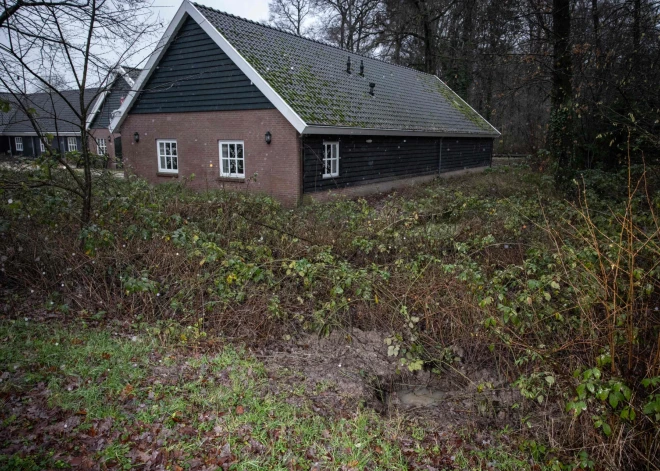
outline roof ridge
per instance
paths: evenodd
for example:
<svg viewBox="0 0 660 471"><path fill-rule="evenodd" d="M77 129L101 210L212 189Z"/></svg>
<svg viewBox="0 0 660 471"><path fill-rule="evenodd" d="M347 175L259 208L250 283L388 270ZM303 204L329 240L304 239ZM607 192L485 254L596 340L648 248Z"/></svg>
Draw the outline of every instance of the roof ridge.
<svg viewBox="0 0 660 471"><path fill-rule="evenodd" d="M17 94L24 97L30 97L38 95L45 95L56 96L60 93L78 92L79 94L80 90L78 89L67 89L63 90L58 90L57 92L53 91L40 91L25 93ZM85 92L94 92L98 91L100 87L93 87L89 88L85 88ZM0 92L1 94L5 95L14 96L13 92Z"/></svg>
<svg viewBox="0 0 660 471"><path fill-rule="evenodd" d="M353 52L332 44L316 39L309 38L265 23L241 17L237 15L226 12L195 2L191 2L195 7L199 7L233 18L250 23L301 39L339 50L346 53L373 60L389 65L413 71L422 74L434 77L438 75L426 72L410 67L390 62L379 58L368 56L362 53Z"/></svg>

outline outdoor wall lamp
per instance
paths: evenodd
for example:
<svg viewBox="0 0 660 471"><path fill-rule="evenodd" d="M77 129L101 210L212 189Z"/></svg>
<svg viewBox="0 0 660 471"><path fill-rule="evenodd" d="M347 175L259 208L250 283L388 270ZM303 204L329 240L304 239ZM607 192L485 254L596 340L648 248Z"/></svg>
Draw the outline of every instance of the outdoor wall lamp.
<svg viewBox="0 0 660 471"><path fill-rule="evenodd" d="M136 143L139 142L140 136L138 132L135 132L133 136Z"/></svg>
<svg viewBox="0 0 660 471"><path fill-rule="evenodd" d="M265 135L265 142L268 144L270 144L272 140L272 135L270 131L267 131Z"/></svg>

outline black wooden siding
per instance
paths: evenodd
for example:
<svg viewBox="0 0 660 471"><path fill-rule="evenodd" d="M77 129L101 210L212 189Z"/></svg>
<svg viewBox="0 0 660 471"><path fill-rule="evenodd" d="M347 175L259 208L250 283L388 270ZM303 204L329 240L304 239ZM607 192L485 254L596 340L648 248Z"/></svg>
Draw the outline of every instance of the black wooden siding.
<svg viewBox="0 0 660 471"><path fill-rule="evenodd" d="M447 138L374 136L314 136L303 136L303 192L307 193L341 188L402 178L438 174L441 160L440 147L442 141L442 172L446 172L490 165L492 152L492 139ZM323 142L339 142L339 176L334 178L322 178Z"/></svg>
<svg viewBox="0 0 660 471"><path fill-rule="evenodd" d="M106 96L102 105L94 119L90 128L93 129L108 129L112 118L112 112L119 109L122 102L122 98L126 97L130 91L131 87L123 77L117 76L110 89L110 93Z"/></svg>
<svg viewBox="0 0 660 471"><path fill-rule="evenodd" d="M442 143L442 153L440 157L441 165L440 172L446 172L484 166L489 166L491 163L493 144L493 139L457 138L443 138Z"/></svg>
<svg viewBox="0 0 660 471"><path fill-rule="evenodd" d="M136 101L131 111L133 113L157 113L262 109L275 108L272 104L194 20L187 18Z"/></svg>
<svg viewBox="0 0 660 471"><path fill-rule="evenodd" d="M21 136L23 141L23 151L17 151L16 149L15 136L3 136L0 138L4 144L0 145L0 153L10 153L15 157L38 157L41 153L41 148L38 136ZM53 137L51 144L55 151L60 151L64 148L64 152L68 152L68 136L60 136L58 137ZM82 149L82 141L80 137L76 135L77 149L80 153Z"/></svg>

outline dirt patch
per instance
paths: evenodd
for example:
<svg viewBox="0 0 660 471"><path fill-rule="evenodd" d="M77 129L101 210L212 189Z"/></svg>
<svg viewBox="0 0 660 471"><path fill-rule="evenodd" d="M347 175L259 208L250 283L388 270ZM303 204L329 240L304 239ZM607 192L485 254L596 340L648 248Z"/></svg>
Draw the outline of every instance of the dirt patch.
<svg viewBox="0 0 660 471"><path fill-rule="evenodd" d="M354 408L359 402L386 414L400 413L432 419L443 428L451 428L479 423L486 423L499 426L518 420L522 400L517 390L509 385L497 372L495 367L486 368L481 364L468 364L469 355L459 351L454 364L449 367L412 373L400 365L397 359L387 356L386 333L354 329L350 331L336 331L326 338L309 335L274 346L260 355L270 373L274 375L289 370L291 381L304 385L307 394L314 398L314 394L337 407L345 406Z"/></svg>
<svg viewBox="0 0 660 471"><path fill-rule="evenodd" d="M351 331L337 330L324 339L310 334L288 342L280 343L264 351L260 355L268 371L273 373L280 372L284 369L296 374L309 390L330 390L347 399L369 401L373 400L375 392L374 385L376 378L393 375L397 368L396 359L387 357L387 347L384 342L385 335L379 332L355 329Z"/></svg>

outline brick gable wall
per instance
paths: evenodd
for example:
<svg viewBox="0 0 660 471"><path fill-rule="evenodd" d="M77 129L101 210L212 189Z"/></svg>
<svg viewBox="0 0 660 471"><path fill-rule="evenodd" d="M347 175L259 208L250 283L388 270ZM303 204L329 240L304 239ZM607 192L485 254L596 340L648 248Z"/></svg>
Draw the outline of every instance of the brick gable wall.
<svg viewBox="0 0 660 471"><path fill-rule="evenodd" d="M129 114L121 127L124 166L127 173L133 173L153 183L177 181L196 175L186 185L199 190L212 189L246 190L271 195L288 207L297 205L301 197L301 176L300 139L297 132L278 110L272 109L258 110L140 114ZM244 140L246 181L239 182L220 177L219 140ZM176 139L179 157L179 172L177 177L158 175L156 139ZM272 144L266 144L264 135L269 130L272 135ZM140 134L139 142L135 144L133 136L136 131ZM249 180L256 174L255 182Z"/></svg>

